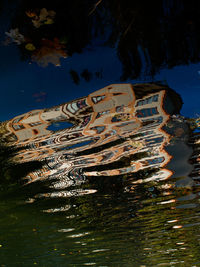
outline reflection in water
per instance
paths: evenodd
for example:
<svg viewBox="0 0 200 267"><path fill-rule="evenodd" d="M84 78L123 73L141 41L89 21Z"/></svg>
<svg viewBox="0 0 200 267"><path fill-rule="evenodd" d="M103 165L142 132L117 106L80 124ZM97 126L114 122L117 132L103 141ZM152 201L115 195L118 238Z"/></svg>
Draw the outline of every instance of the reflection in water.
<svg viewBox="0 0 200 267"><path fill-rule="evenodd" d="M168 87L160 84L151 83L147 84L113 84L97 91L85 97L51 108L27 112L1 124L1 145L7 160L11 165L13 171L17 165L19 175L24 176L25 186L20 189L20 193L34 185L38 188L34 194L30 192L25 201L28 205L26 213L32 207L36 210L44 211L35 217L55 215L51 219L54 229L48 230L45 222L43 232L37 235L45 238L45 247L49 247L50 253L60 253L52 256L53 260L59 256L64 257L58 261L61 266L67 258L71 265L78 264L82 266L86 265L111 266L156 266L179 264L196 264L198 257L198 246L196 246L200 233L193 234L194 229L200 222L198 209L199 205L199 134L192 131L200 125L198 119L187 119L179 115L182 104L181 97ZM69 127L55 131L49 130L52 124L63 124L68 123ZM40 253L40 264L44 263L47 259L43 255L44 248L39 245ZM58 213L66 214L58 224ZM38 250L38 244L33 246L33 253ZM37 233L37 227L33 225L33 232ZM24 225L23 232L29 231ZM3 240L8 243L7 239L3 234ZM43 217L42 221L50 218ZM21 169L25 167L25 174ZM4 179L8 179L5 172Z"/></svg>
<svg viewBox="0 0 200 267"><path fill-rule="evenodd" d="M182 103L181 97L166 85L152 84L114 84L79 99L55 107L31 111L4 122L0 123L0 250L1 266L96 266L199 266L200 217L199 200L200 157L198 128L200 124L199 119L185 118L180 115ZM198 1L180 1L164 0L153 3L149 1L95 0L55 1L52 6L49 1L20 0L13 4L13 11L9 0L8 15L9 25L5 25L2 18L2 38L6 38L4 45L13 44L19 48L21 59L31 62L31 71L38 70L41 74L53 70L59 81L63 81L56 74L57 69L49 65L62 66L59 71L68 71L75 85L97 79L116 80L106 77L105 61L117 75L121 75L121 79L153 76L160 68L199 62L200 10ZM116 71L115 65L105 56L108 46L115 47L122 65L123 73ZM33 84L28 89L37 103L47 100L47 94L40 86L31 93ZM92 66L88 52L94 51L95 62ZM53 79L47 79L48 96L51 90L48 86ZM49 66L44 70L34 64L44 67ZM102 54L96 59L98 51ZM88 61L86 65L78 63ZM14 108L9 98L10 107ZM13 49L2 48L8 51Z"/></svg>
<svg viewBox="0 0 200 267"><path fill-rule="evenodd" d="M111 1L97 0L84 1L78 0L66 3L66 1L60 0L54 3L53 7L48 1L40 1L34 0L27 1L21 0L15 7L16 11L11 22L10 29L5 32L8 38L5 43L13 42L18 45L23 59L36 62L42 66L47 66L50 62L56 66L60 66L60 59L80 52L88 45L94 42L101 44L111 45L115 44L118 51L119 57L123 65L123 70L122 79L135 78L144 75L154 76L163 66L170 68L179 65L199 62L200 58L199 53L199 11L200 7L198 1L192 1L192 4L187 1L170 1L166 0L158 1L154 4L144 1L134 1L127 3L122 0ZM76 77L77 79L77 73L72 70Z"/></svg>
<svg viewBox="0 0 200 267"><path fill-rule="evenodd" d="M15 152L13 160L19 164L37 161L43 162L43 167L30 173L25 177L29 182L47 179L58 179L51 185L57 188L63 188L84 181L86 177L105 176L125 176L129 177L133 175L134 179L133 184L156 180L165 180L174 175L184 177L185 186L190 185L194 182L189 176L199 176L199 158L198 149L194 145L192 157L192 144L198 143L199 138L197 134L192 136L192 128L197 121L191 119L186 120L178 114L182 105L182 101L179 95L166 86L155 84L113 84L97 91L85 97L51 108L40 110L33 110L1 124L1 140L7 143L8 150L13 147L20 152ZM48 129L51 124L71 122L72 126L62 130L52 131ZM186 167L177 166L177 161L181 158ZM190 161L195 167L192 171L192 165L187 162L191 155Z"/></svg>

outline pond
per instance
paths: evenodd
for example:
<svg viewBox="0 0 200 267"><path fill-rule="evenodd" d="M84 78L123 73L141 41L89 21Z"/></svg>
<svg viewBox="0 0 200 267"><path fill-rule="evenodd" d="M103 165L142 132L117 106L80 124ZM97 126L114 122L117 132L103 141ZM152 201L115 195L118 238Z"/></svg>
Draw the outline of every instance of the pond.
<svg viewBox="0 0 200 267"><path fill-rule="evenodd" d="M125 2L121 0L91 0L57 1L51 5L48 1L1 0L0 5L0 53L1 57L0 70L0 86L1 90L0 111L0 266L102 266L200 266L199 250L200 246L200 166L200 49L200 3L196 1L156 1L152 3L145 1Z"/></svg>

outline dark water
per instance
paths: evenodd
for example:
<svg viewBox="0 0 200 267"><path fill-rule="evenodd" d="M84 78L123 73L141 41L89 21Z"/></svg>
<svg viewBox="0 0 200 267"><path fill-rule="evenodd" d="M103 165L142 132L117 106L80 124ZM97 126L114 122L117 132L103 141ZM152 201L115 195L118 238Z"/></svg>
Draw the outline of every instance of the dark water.
<svg viewBox="0 0 200 267"><path fill-rule="evenodd" d="M115 1L58 1L52 5L45 1L0 1L1 40L0 53L1 57L0 70L1 98L0 117L0 266L186 266L200 266L199 246L200 234L200 209L199 205L200 189L200 172L199 99L200 95L199 76L200 9L198 1L156 1L152 3L145 1L130 3L119 0Z"/></svg>

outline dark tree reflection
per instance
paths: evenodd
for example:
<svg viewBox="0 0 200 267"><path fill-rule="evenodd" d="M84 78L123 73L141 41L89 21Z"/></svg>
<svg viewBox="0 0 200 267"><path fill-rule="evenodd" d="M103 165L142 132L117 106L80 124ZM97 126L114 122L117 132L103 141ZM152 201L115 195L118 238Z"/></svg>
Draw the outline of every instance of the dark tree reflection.
<svg viewBox="0 0 200 267"><path fill-rule="evenodd" d="M124 66L123 80L129 77L134 78L140 76L143 67L145 68L144 72L153 76L161 67L172 67L178 65L198 62L200 58L199 48L200 36L199 38L200 13L199 9L200 5L199 1L153 1L129 1L129 2L119 0L115 1L109 1L109 6L113 18L113 22L117 30L117 38L119 38L118 51L119 56ZM143 65L145 61L145 67Z"/></svg>
<svg viewBox="0 0 200 267"><path fill-rule="evenodd" d="M200 5L199 1L166 1L166 0L150 2L151 1L124 1L120 0L112 1L108 0L96 1L92 0L84 1L77 0L73 1L66 1L58 0L52 5L47 1L20 1L20 3L16 8L16 14L11 24L12 29L18 28L20 32L25 38L25 42L19 45L23 59L33 57L36 61L47 51L41 47L45 47L52 51L56 49L60 51L60 56L70 56L76 52L80 53L96 36L103 37L105 32L108 32L108 24L110 33L109 37L105 43L111 45L117 42L117 48L119 57L123 65L122 81L128 78L134 78L144 75L153 75L163 67L171 68L178 65L199 62L200 56L199 50L200 44ZM49 13L46 20L40 21L40 13L45 8ZM51 12L55 12L54 16Z"/></svg>

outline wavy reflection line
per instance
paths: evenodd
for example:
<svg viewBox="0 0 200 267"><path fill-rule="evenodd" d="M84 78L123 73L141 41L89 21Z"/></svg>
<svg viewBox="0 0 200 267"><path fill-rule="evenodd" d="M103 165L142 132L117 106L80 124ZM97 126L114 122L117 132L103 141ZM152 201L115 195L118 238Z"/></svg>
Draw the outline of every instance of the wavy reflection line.
<svg viewBox="0 0 200 267"><path fill-rule="evenodd" d="M42 180L49 178L62 180L64 185L71 184L70 179L79 181L84 180L84 177L97 176L114 176L125 175L133 173L144 172L146 177L137 179L137 174L134 184L156 180L166 180L174 174L174 170L167 167L173 158L173 155L166 148L174 138L173 130L177 134L176 123L188 124L184 119L176 115L180 110L182 103L180 96L167 86L153 83L150 84L113 84L99 90L87 96L54 107L41 110L34 110L18 116L6 122L2 123L3 132L2 139L8 142L8 146L20 149L20 152L16 152L13 159L20 164L33 161L40 161L44 163L43 167L30 173L25 177L29 183L33 181ZM72 126L62 130L51 131L47 128L52 124L59 122L70 122ZM192 156L192 160L199 160L198 152ZM199 139L193 137L192 142L199 142ZM148 172L154 169L156 170L150 176Z"/></svg>

